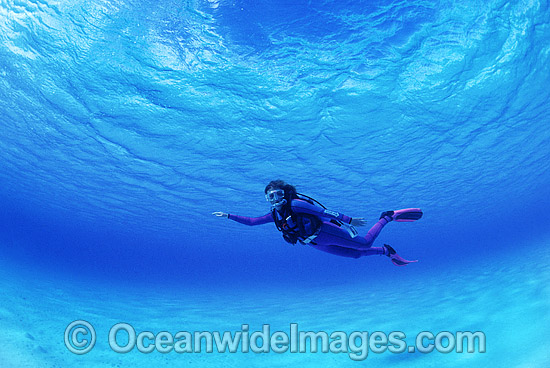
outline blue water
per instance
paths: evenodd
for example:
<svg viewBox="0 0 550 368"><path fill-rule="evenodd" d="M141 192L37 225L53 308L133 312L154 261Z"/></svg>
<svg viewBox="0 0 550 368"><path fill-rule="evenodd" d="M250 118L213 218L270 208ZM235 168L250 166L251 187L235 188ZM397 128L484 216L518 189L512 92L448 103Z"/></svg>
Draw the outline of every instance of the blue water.
<svg viewBox="0 0 550 368"><path fill-rule="evenodd" d="M135 366L359 366L545 367L550 357L550 250L550 89L550 10L547 1L305 1L110 1L1 0L0 5L0 217L0 367ZM114 353L107 344L107 332L116 322L128 322L140 330L237 331L245 322L258 331L265 322L284 331L293 322L305 330L406 332L409 338L421 331L485 331L487 353L372 354L361 364L342 354L253 354ZM418 223L389 223L375 245L392 244L404 257L420 261L406 267L394 267L385 257L340 258L303 246L286 244L272 224L252 228L212 216L213 210L258 217L269 210L262 193L267 182L280 177L331 208L353 217L365 217L372 226L382 210L419 206L426 213ZM98 330L97 346L87 355L70 354L63 342L63 330L72 320L87 320Z"/></svg>

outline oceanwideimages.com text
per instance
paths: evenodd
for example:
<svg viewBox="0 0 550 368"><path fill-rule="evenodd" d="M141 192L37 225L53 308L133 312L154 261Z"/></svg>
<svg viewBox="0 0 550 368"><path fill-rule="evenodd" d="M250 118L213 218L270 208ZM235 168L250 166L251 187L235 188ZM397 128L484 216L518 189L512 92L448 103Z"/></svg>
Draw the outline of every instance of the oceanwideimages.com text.
<svg viewBox="0 0 550 368"><path fill-rule="evenodd" d="M173 333L166 331L155 332L149 331L137 331L129 323L117 323L109 330L107 335L110 348L115 352L123 354L134 350L146 354L155 352L166 353L260 353L346 353L351 360L364 361L370 353L430 353L434 351L442 353L484 353L486 349L486 338L484 333L480 331L473 332L465 331L454 332L444 331L437 332L423 331L417 334L412 345L407 344L405 332L399 331L387 333L380 331L369 332L365 331L346 332L342 331L300 331L298 323L291 323L287 331L272 331L270 324L264 324L261 329L252 331L248 324L243 324L238 331L180 331ZM65 343L68 349L76 354L84 354L91 350L96 342L96 331L87 321L73 321L65 331Z"/></svg>

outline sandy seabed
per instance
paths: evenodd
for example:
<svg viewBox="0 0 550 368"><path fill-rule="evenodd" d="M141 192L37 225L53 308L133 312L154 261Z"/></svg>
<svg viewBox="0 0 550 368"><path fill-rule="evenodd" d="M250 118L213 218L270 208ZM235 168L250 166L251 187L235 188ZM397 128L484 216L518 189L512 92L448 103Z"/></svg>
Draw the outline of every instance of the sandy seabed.
<svg viewBox="0 0 550 368"><path fill-rule="evenodd" d="M2 292L0 296L0 367L133 367L148 366L253 367L258 366L281 367L294 366L385 367L389 365L400 367L546 367L550 358L550 272L548 247L543 246L521 259L510 257L436 275L398 283L375 279L368 285L354 284L299 290L290 286L285 290L232 290L200 289L174 292L168 289L136 288L55 280L8 267L1 267ZM138 332L144 331L176 333L180 331L240 331L242 323L250 325L250 333L261 330L263 324L270 324L270 330L289 332L291 323L297 323L301 331L362 331L405 332L409 346L420 331L430 331L436 334L441 331L483 331L486 336L486 353L409 353L395 354L387 351L380 354L370 353L362 363L352 360L347 353L228 353L158 353L143 354L135 349L126 354L115 353L108 344L108 331L118 322L130 323ZM95 326L97 341L92 351L84 355L72 354L64 345L64 330L72 320L85 320Z"/></svg>

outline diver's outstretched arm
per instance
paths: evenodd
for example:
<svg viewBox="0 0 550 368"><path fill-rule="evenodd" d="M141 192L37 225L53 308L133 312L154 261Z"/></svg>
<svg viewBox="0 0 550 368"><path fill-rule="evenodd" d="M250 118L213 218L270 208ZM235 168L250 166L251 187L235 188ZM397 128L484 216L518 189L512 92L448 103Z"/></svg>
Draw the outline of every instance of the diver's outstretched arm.
<svg viewBox="0 0 550 368"><path fill-rule="evenodd" d="M218 217L225 217L234 221L247 225L251 226L263 224L273 222L273 219L271 213L265 215L260 217L248 217L235 215L222 212L213 212L212 214Z"/></svg>

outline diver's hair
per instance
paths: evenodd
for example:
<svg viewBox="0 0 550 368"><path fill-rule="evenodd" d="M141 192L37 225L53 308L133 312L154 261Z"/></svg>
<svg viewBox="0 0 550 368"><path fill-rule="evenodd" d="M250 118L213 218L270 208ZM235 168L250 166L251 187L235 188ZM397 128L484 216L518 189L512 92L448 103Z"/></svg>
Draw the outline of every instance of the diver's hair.
<svg viewBox="0 0 550 368"><path fill-rule="evenodd" d="M271 189L280 189L284 190L284 196L287 201L288 204L290 204L292 200L298 198L296 188L292 185L286 183L282 180L272 180L265 188L264 193L267 194L267 192Z"/></svg>

